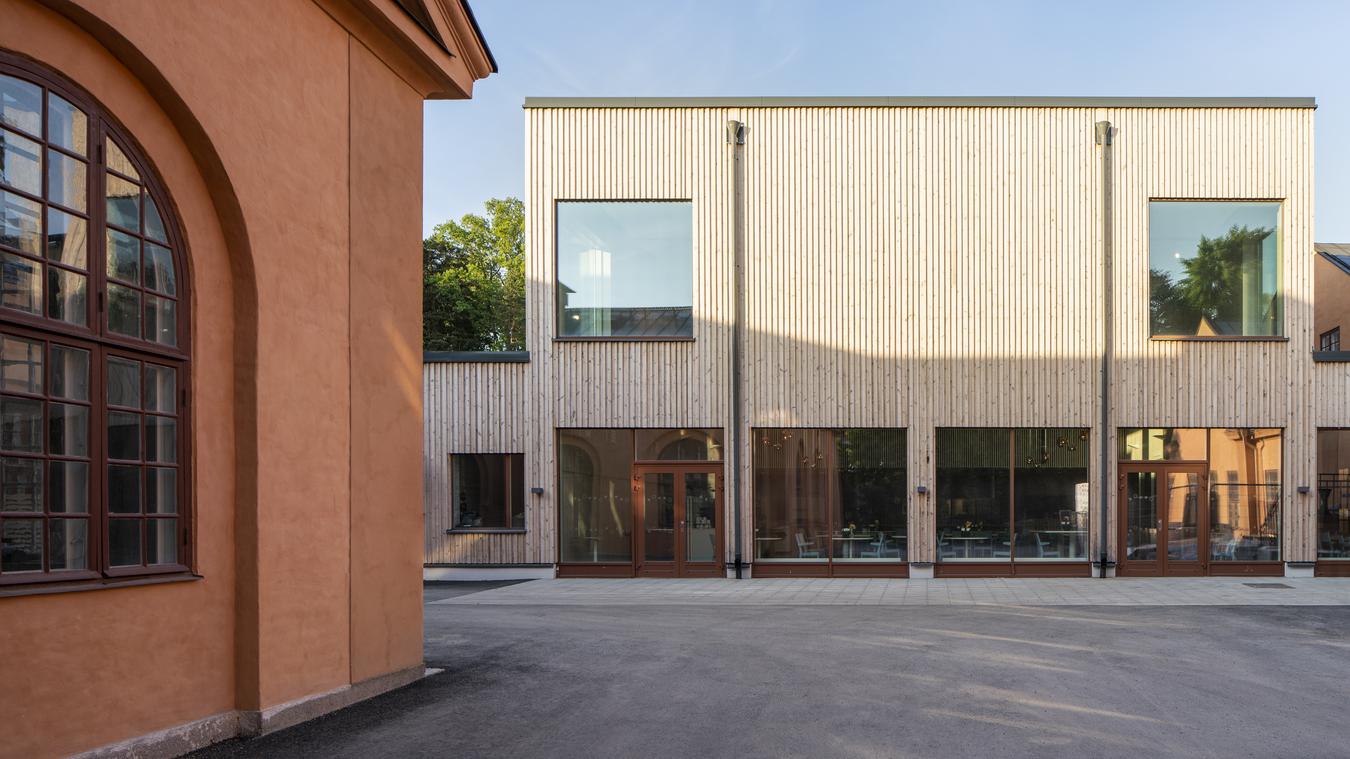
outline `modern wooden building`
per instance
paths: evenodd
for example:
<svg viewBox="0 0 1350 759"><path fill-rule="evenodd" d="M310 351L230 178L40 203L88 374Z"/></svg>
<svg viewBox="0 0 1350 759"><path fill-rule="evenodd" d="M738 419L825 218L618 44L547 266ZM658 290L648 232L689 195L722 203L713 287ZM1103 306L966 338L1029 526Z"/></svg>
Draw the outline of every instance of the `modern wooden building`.
<svg viewBox="0 0 1350 759"><path fill-rule="evenodd" d="M423 677L420 517L419 274L423 104L427 98L464 99L495 67L465 5L458 0L231 0L222 3L145 0L0 0L0 649L0 757L171 756L232 736L272 731Z"/></svg>
<svg viewBox="0 0 1350 759"><path fill-rule="evenodd" d="M1332 445L1350 424L1350 367L1338 353L1314 353L1313 100L1293 98L708 98L526 100L527 352L426 356L426 576L912 576L1301 575L1350 568L1350 516L1319 483L1319 446L1328 472L1350 448Z"/></svg>

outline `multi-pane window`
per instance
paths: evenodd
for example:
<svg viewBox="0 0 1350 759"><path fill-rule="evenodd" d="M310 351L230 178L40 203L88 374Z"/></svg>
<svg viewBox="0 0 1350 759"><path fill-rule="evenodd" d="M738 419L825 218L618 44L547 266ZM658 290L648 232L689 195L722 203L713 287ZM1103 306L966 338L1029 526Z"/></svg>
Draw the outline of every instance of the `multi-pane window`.
<svg viewBox="0 0 1350 759"><path fill-rule="evenodd" d="M131 148L133 144L97 105L52 73L0 54L0 538L0 585L184 570L188 560L185 466L186 351L177 237L147 163Z"/></svg>
<svg viewBox="0 0 1350 759"><path fill-rule="evenodd" d="M1319 340L1319 350L1326 352L1335 352L1341 350L1341 343L1340 328L1336 327L1321 334Z"/></svg>
<svg viewBox="0 0 1350 759"><path fill-rule="evenodd" d="M456 454L451 456L451 493L454 530L491 529L524 529L523 454Z"/></svg>
<svg viewBox="0 0 1350 759"><path fill-rule="evenodd" d="M557 203L556 313L559 338L610 339L655 339L692 338L693 260L692 203L685 201L654 201L594 202L570 201Z"/></svg>
<svg viewBox="0 0 1350 759"><path fill-rule="evenodd" d="M3 549L0 553L0 577L8 578L33 573L87 570L89 566L90 517L91 446L91 350L50 342L34 336L0 335L0 498L0 533L3 537Z"/></svg>
<svg viewBox="0 0 1350 759"><path fill-rule="evenodd" d="M1280 239L1280 203L1255 201L1152 201L1149 212L1149 302L1151 335L1161 337L1245 337L1278 336L1283 334Z"/></svg>

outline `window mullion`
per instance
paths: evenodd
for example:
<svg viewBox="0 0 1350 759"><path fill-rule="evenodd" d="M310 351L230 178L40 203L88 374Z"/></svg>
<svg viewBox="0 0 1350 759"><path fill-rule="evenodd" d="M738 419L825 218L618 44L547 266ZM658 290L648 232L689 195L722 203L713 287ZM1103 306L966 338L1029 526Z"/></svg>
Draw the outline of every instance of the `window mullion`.
<svg viewBox="0 0 1350 759"><path fill-rule="evenodd" d="M106 480L107 464L106 444L107 436L106 352L102 346L95 346L91 366L90 390L91 394L90 475L90 526L97 539L91 539L91 551L97 562L92 557L90 566L106 576L109 570L107 544L109 530Z"/></svg>

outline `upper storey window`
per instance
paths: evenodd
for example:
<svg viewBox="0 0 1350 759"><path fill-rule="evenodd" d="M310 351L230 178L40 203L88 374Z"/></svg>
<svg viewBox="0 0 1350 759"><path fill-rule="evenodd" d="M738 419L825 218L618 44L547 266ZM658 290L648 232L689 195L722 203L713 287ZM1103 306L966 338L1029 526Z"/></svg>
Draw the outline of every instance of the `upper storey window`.
<svg viewBox="0 0 1350 759"><path fill-rule="evenodd" d="M692 338L693 260L692 207L691 202L663 201L582 202L572 201L557 204L557 335L562 338L643 340Z"/></svg>
<svg viewBox="0 0 1350 759"><path fill-rule="evenodd" d="M128 136L97 103L57 75L28 61L0 54L0 585L89 580L185 571L190 564L186 406L189 368L179 233L172 223L161 188Z"/></svg>
<svg viewBox="0 0 1350 759"><path fill-rule="evenodd" d="M1281 292L1280 204L1276 202L1242 201L1154 201L1150 203L1149 267L1151 336L1160 337L1270 337L1283 335L1283 300Z"/></svg>

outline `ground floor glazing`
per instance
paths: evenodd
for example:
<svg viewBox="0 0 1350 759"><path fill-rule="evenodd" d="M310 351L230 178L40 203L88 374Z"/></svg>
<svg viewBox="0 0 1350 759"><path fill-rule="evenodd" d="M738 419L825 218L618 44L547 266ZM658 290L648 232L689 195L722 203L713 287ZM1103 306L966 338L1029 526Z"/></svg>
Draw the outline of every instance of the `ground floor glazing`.
<svg viewBox="0 0 1350 759"><path fill-rule="evenodd" d="M747 523L742 560L755 576L908 576L917 532L926 531L936 576L1087 576L1101 556L1090 526L1100 521L1101 490L1091 477L1096 465L1088 428L938 428L932 431L931 491L912 482L907 446L912 431L901 428L752 428L749 442ZM606 429L558 429L557 509L558 573L563 576L721 576L733 561L735 536L725 484L724 437L721 429ZM1129 576L1277 575L1285 572L1281 541L1284 432L1277 428L1118 428L1110 509L1114 572ZM1317 523L1319 574L1350 572L1350 429L1318 431ZM908 510L914 498L932 498L927 524L914 525Z"/></svg>

